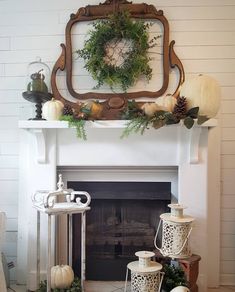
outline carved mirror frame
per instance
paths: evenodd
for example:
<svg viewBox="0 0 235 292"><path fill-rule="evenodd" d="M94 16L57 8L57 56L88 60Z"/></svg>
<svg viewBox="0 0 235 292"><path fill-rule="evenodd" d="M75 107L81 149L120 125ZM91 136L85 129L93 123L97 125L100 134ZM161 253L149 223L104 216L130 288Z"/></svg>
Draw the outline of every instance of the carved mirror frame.
<svg viewBox="0 0 235 292"><path fill-rule="evenodd" d="M111 112L106 116L111 119L115 112L122 110L125 106L128 99L136 99L141 97L150 98L156 98L162 96L167 90L169 83L170 68L174 68L178 69L179 73L178 83L172 96L178 97L181 86L183 84L185 76L183 66L174 49L175 40L169 41L169 25L168 21L164 15L162 10L157 10L154 5L142 4L134 4L126 0L106 0L105 2L98 5L89 5L79 8L76 14L71 14L70 19L67 24L65 32L65 44L61 44L62 52L55 64L52 73L51 79L52 91L55 98L60 100L64 103L68 103L75 108L77 104L69 101L61 95L57 86L56 78L58 71L66 71L66 82L67 88L71 96L81 102L88 99L105 100L103 104L106 108L107 113L109 111ZM72 59L72 37L71 32L73 25L74 25L80 22L86 22L106 18L111 14L121 10L128 10L132 18L137 19L156 20L160 21L163 26L163 83L161 88L156 91L149 91L145 90L136 92L112 93L88 92L80 94L74 90L72 83L72 69L73 64Z"/></svg>

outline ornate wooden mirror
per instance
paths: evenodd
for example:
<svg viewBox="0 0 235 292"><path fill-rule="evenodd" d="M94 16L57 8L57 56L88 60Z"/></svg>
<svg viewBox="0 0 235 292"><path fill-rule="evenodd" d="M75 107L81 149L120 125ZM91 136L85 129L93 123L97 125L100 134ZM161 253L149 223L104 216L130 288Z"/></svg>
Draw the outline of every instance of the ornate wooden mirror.
<svg viewBox="0 0 235 292"><path fill-rule="evenodd" d="M139 100L144 99L153 100L165 94L168 88L171 69L176 69L177 75L172 95L178 97L180 88L184 80L184 70L181 62L174 51L174 41L169 41L169 25L167 20L164 15L162 10L158 10L152 5L144 4L137 4L124 0L108 0L98 5L90 5L79 8L76 14L71 14L70 19L67 24L65 34L65 44L61 44L62 52L53 68L51 80L53 94L55 98L60 100L64 103L69 103L75 110L79 103L88 100L99 100L102 102L104 109L103 119L112 119L119 118L120 111L124 109L128 100L136 99ZM146 82L142 83L141 88L135 86L131 87L126 90L110 89L102 85L99 89L79 90L76 81L76 77L79 81L79 76L75 73L84 70L82 63L73 57L77 47L85 44L81 40L82 37L76 31L77 27L98 20L107 20L109 17L123 11L127 11L130 18L136 22L140 20L147 22L157 23L161 31L159 40L156 36L156 31L158 35L160 30L156 29L154 39L157 39L157 46L152 46L151 50L153 54L158 54L161 58L157 65L153 63L150 64L156 72L152 75L150 87ZM68 94L59 90L58 76L65 75ZM161 75L161 78L157 78L155 74ZM155 68L159 66L158 70Z"/></svg>

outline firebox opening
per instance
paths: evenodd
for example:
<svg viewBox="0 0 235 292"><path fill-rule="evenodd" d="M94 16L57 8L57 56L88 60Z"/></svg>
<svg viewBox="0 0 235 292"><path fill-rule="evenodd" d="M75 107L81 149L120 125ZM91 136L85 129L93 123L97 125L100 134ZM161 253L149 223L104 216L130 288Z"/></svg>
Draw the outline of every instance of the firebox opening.
<svg viewBox="0 0 235 292"><path fill-rule="evenodd" d="M131 261L136 260L135 252L141 250L154 250L153 241L159 219L159 215L169 210L167 206L171 201L171 182L99 182L101 181L80 182L68 181L67 186L76 190L83 190L89 192L92 198L91 205L91 210L87 212L86 231L86 280L109 281L122 281L125 279L126 265ZM80 234L80 216L74 215L73 222L73 267L77 275L80 276L80 261L81 257Z"/></svg>

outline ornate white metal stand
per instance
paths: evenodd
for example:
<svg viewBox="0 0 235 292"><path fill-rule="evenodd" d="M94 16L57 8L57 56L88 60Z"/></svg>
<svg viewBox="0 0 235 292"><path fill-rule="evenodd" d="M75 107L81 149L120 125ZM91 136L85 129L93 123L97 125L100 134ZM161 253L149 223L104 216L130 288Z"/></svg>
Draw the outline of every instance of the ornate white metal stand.
<svg viewBox="0 0 235 292"><path fill-rule="evenodd" d="M155 256L154 252L144 251L140 251L135 253L136 256L140 258L138 259L140 260L129 263L127 266L126 278L124 291L126 292L127 290L128 272L131 271L131 292L155 292L160 291L164 274L161 270L163 266L157 262L151 261L151 257Z"/></svg>
<svg viewBox="0 0 235 292"><path fill-rule="evenodd" d="M32 198L33 203L33 207L37 209L37 286L39 285L40 279L40 213L45 213L48 217L48 235L47 276L47 292L51 292L51 269L52 265L51 260L51 250L52 238L51 231L52 223L51 225L52 216L58 216L64 214L68 214L68 228L69 234L68 239L68 243L69 265L72 266L72 214L81 214L81 279L82 291L84 291L85 271L85 264L86 262L85 253L86 215L86 211L90 210L89 204L91 200L90 196L87 192L81 191L74 191L71 189L64 189L64 184L62 181L62 175L59 175L58 190L49 192L45 191L39 191L34 194ZM81 195L86 197L87 199L86 203L81 203L81 198L79 197L76 198L76 202L73 202L76 195ZM63 196L67 199L65 202L57 202L57 196Z"/></svg>
<svg viewBox="0 0 235 292"><path fill-rule="evenodd" d="M154 241L155 247L161 252L163 256L174 258L186 258L191 256L191 252L189 246L189 237L191 233L192 229L192 223L195 219L193 217L183 214L183 210L185 207L179 204L171 204L167 206L171 207L171 213L165 213L160 215L160 219L161 219L159 223ZM160 249L157 245L157 239L159 231L161 224L163 225L162 232L162 246Z"/></svg>

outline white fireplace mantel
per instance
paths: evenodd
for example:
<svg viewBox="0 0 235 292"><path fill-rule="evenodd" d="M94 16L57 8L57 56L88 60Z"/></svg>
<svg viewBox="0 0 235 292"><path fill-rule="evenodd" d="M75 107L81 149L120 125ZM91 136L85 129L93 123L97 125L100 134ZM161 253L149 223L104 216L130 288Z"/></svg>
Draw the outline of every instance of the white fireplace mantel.
<svg viewBox="0 0 235 292"><path fill-rule="evenodd" d="M69 129L69 124L65 121L19 121L19 128L26 129L30 131L35 135L37 146L37 159L38 163L46 163L46 157L47 149L46 145L47 129ZM190 147L189 154L189 163L195 164L199 162L199 144L201 133L201 129L204 127L208 128L210 127L214 127L218 124L216 119L211 119L200 126L196 125L190 130L190 134L189 147ZM109 129L124 129L126 125L127 121L119 120L112 121L86 121L86 128ZM168 126L174 128L181 128L183 124L174 125Z"/></svg>
<svg viewBox="0 0 235 292"><path fill-rule="evenodd" d="M134 134L124 139L120 139L126 121L99 121L86 123L87 142L77 138L75 129L69 129L67 122L57 121L19 121L20 135L19 215L18 248L18 259L17 278L19 283L27 282L28 290L34 290L36 281L35 275L36 265L36 213L32 208L31 197L35 191L45 189L52 190L56 188L57 174L57 168L70 167L77 169L87 167L99 170L103 168L112 169L115 174L115 169L137 169L156 168L160 171L166 167L176 167L178 171L178 201L188 207L187 212L196 218L195 225L192 236L192 248L193 252L201 255L199 285L201 292L207 291L207 286L217 286L219 282L219 218L220 206L219 141L219 127L216 127L218 120L211 119L201 126L195 125L190 131L180 124L167 126L157 130L153 129L147 130L144 135ZM42 230L42 271L46 261L46 232Z"/></svg>

